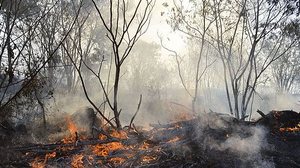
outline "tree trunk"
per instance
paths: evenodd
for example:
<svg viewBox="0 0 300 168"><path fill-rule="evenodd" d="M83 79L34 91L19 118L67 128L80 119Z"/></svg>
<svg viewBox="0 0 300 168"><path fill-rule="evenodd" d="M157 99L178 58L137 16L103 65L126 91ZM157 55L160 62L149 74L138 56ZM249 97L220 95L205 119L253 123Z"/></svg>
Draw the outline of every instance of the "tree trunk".
<svg viewBox="0 0 300 168"><path fill-rule="evenodd" d="M117 64L116 67L115 79L114 86L114 101L113 108L114 114L116 125L117 128L121 128L121 124L119 118L120 113L118 109L118 93L119 83L120 73L121 65L119 64Z"/></svg>
<svg viewBox="0 0 300 168"><path fill-rule="evenodd" d="M6 41L8 61L8 66L7 73L9 78L9 82L10 84L13 80L14 76L13 67L12 62L13 64L13 59L14 55L13 50L10 43L11 43L10 30L10 20L11 16L9 11L7 12L6 21L6 27L7 41Z"/></svg>

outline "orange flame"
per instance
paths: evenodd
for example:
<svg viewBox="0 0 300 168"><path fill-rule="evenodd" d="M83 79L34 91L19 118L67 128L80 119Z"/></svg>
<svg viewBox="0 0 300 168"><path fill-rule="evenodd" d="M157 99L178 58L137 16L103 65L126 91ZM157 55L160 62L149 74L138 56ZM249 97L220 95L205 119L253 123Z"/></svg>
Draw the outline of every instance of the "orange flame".
<svg viewBox="0 0 300 168"><path fill-rule="evenodd" d="M45 168L46 166L44 161L43 161L38 157L37 156L34 160L34 161L31 162L30 165L32 168Z"/></svg>
<svg viewBox="0 0 300 168"><path fill-rule="evenodd" d="M83 162L83 158L84 156L80 154L77 154L73 156L71 166L72 164L72 168L84 168Z"/></svg>
<svg viewBox="0 0 300 168"><path fill-rule="evenodd" d="M143 162L147 162L148 163L157 159L157 157L153 156L143 156L142 159Z"/></svg>
<svg viewBox="0 0 300 168"><path fill-rule="evenodd" d="M138 148L141 150L145 150L150 148L150 144L146 142L143 142L143 145L140 147Z"/></svg>
<svg viewBox="0 0 300 168"><path fill-rule="evenodd" d="M98 136L99 140L106 140L107 138L108 137L102 134L101 134Z"/></svg>
<svg viewBox="0 0 300 168"><path fill-rule="evenodd" d="M66 116L67 126L69 131L72 135L76 133L77 132L78 132L77 126L75 124L71 119L69 116L67 118Z"/></svg>
<svg viewBox="0 0 300 168"><path fill-rule="evenodd" d="M122 148L125 149L125 146L120 142L111 142L106 144L102 144L94 145L93 148L93 153L99 156L108 156L110 152L115 150L122 149ZM115 130L111 132L110 136L121 139L125 139L128 138L127 135L128 134L124 131L117 131ZM104 140L107 139L107 136L100 134L99 137L100 140Z"/></svg>
<svg viewBox="0 0 300 168"><path fill-rule="evenodd" d="M122 130L107 130L106 129L107 133L99 134L98 139L101 140L108 140L113 137L113 139L117 139L117 142L110 142L102 144L101 143L97 144L87 145L88 149L84 151L88 153L81 152L74 155L71 155L72 159L70 165L73 168L83 168L87 166L103 165L108 164L115 166L119 166L123 163L129 158L133 158L138 150L149 150L152 146L149 142L145 141L141 144L140 143L131 145L124 143L124 140L128 139L128 135L126 131ZM77 134L78 129L75 123L70 119L72 118L68 117L66 119L68 130L71 135L70 137L67 137L62 140L63 143L73 143L78 140L82 140L82 137L79 138ZM42 168L47 167L47 162L49 159L57 157L57 152L53 152L45 155L45 158L38 157L29 165L35 168ZM154 161L158 159L157 153L159 153L161 149L157 149L155 154L151 155L147 155L139 157L139 162L149 163ZM58 147L57 149L64 151L72 150L76 148L76 146L69 146L67 147ZM175 137L166 142L173 143L178 141L182 138L178 137ZM181 128L181 124L176 124L173 129Z"/></svg>
<svg viewBox="0 0 300 168"><path fill-rule="evenodd" d="M45 161L46 163L48 159L56 157L56 152L54 152L46 154L45 159L44 163Z"/></svg>
<svg viewBox="0 0 300 168"><path fill-rule="evenodd" d="M100 156L104 156L104 157L109 155L110 152L120 149L125 148L122 143L118 142L110 142L112 143L103 144L99 144L92 147L93 148L92 150L95 155Z"/></svg>
<svg viewBox="0 0 300 168"><path fill-rule="evenodd" d="M66 119L68 130L70 134L70 136L65 138L62 140L64 144L65 143L72 143L76 141L77 139L78 141L78 139L77 135L78 136L77 132L78 134L78 129L75 123L71 120L70 116L67 116Z"/></svg>
<svg viewBox="0 0 300 168"><path fill-rule="evenodd" d="M124 161L125 163L125 159L123 158L117 157L115 158L111 158L110 161L113 162L113 163L118 165L123 163Z"/></svg>
<svg viewBox="0 0 300 168"><path fill-rule="evenodd" d="M30 165L32 168L42 168L46 167L46 162L47 164L48 159L56 157L56 152L54 152L46 154L44 159L39 158L41 157L37 157L34 159L35 160L31 162Z"/></svg>
<svg viewBox="0 0 300 168"><path fill-rule="evenodd" d="M180 140L181 139L177 136L173 138L168 141L168 143L174 143Z"/></svg>
<svg viewBox="0 0 300 168"><path fill-rule="evenodd" d="M295 132L300 131L300 122L297 126L293 127L280 128L278 129L282 132Z"/></svg>
<svg viewBox="0 0 300 168"><path fill-rule="evenodd" d="M123 139L127 139L128 137L126 132L122 130L116 131L118 130L114 130L111 134L111 136L116 138Z"/></svg>

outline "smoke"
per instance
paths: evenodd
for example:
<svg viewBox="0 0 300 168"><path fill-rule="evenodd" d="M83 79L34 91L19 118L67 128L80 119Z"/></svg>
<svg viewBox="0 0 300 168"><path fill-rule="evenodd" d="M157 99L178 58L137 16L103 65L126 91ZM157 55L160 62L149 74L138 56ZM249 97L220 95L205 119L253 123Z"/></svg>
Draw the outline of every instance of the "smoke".
<svg viewBox="0 0 300 168"><path fill-rule="evenodd" d="M231 157L230 161L231 159L236 160L236 166L241 167L252 167L267 168L271 168L275 167L272 158L265 158L262 154L264 150L272 148L272 147L267 141L267 132L266 128L260 126L256 126L246 125L240 122L238 122L233 118L227 115L222 114L210 113L204 113L200 115L200 121L195 126L195 128L199 146L204 147L204 150L209 151L209 157L213 157L213 153L222 153L221 157L224 157L224 161L226 157Z"/></svg>
<svg viewBox="0 0 300 168"><path fill-rule="evenodd" d="M56 95L55 93L55 100L53 104L54 109L53 110L57 113L66 113L71 114L87 106L90 106L85 96L80 94L61 94L57 93Z"/></svg>
<svg viewBox="0 0 300 168"><path fill-rule="evenodd" d="M251 127L250 126L249 131L251 135L248 137L241 137L240 135L236 134L230 136L226 141L216 145L215 147L219 149L220 150L226 150L228 149L232 151L240 154L243 155L247 154L248 155L254 155L259 153L262 148L266 147L267 141L266 143L265 136L265 130L264 132L263 128L257 127Z"/></svg>

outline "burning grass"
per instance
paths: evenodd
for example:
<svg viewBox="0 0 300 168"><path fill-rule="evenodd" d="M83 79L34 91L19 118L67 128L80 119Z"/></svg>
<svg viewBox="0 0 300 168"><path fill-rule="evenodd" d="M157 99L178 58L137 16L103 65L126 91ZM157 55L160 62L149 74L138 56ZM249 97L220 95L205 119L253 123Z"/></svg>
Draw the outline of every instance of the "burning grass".
<svg viewBox="0 0 300 168"><path fill-rule="evenodd" d="M79 130L72 120L68 116L66 120L68 132L64 138L57 143L37 146L33 146L34 150L27 149L27 155L29 160L34 157L29 165L34 168L43 168L49 165L55 165L59 162L69 165L74 168L80 168L88 166L107 165L107 164L113 166L113 167L122 165L128 160L134 160L141 163L148 163L152 160L154 160L158 157L149 155L143 155L136 157L141 154L139 153L149 150L152 145L144 140L137 140L136 137L132 137L132 130L118 130L107 128L104 130L100 129L97 138L89 138L85 136L80 135L78 132L83 130ZM131 134L131 138L129 138L129 134Z"/></svg>

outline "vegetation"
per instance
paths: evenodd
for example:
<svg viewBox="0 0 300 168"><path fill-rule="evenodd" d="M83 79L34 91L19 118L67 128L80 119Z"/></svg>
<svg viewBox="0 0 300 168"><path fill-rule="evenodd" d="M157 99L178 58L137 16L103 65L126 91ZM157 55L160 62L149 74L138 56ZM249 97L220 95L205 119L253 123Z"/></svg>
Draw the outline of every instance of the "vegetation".
<svg viewBox="0 0 300 168"><path fill-rule="evenodd" d="M265 0L176 0L156 3L155 0L119 0L115 1L109 0L70 1L64 0L2 0L0 6L0 110L0 121L9 120L16 122L42 121L43 125L47 127L47 118L57 102L58 95L64 95L84 97L105 123L115 128L122 128L122 121L132 122L140 108L145 118L150 119L150 112L157 116L165 117L164 110L174 112L174 105L184 107L187 111L191 110L195 115L206 109L204 101L211 103L216 99L212 99L213 89L222 87L226 97L222 101L227 103L227 107L219 111L228 112L239 119L251 118L255 98L260 96L260 86L275 86L278 92L299 93L300 71L299 48L299 2L280 0L275 1ZM152 25L152 16L157 7L163 7L159 19L164 20L173 31L169 34L158 35L160 40L157 44L151 43L149 39L142 39ZM186 40L187 49L180 50L169 44L168 37L178 33L182 35L182 40ZM168 53L173 56L169 60ZM152 32L151 37L157 34Z"/></svg>

